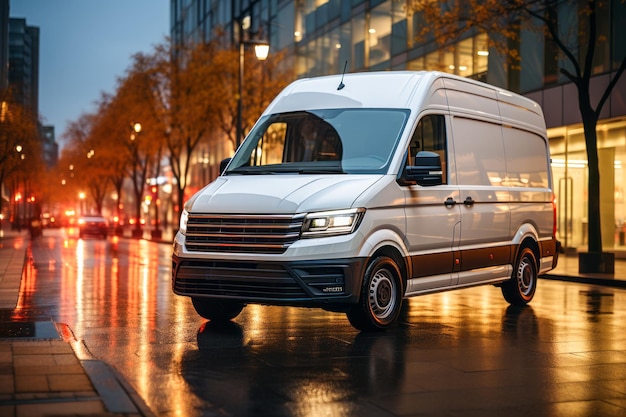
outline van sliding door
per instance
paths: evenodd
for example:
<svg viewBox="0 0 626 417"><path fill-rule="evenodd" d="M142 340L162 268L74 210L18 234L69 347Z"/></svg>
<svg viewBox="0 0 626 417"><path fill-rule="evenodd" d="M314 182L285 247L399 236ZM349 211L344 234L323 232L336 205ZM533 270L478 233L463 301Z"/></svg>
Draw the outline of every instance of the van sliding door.
<svg viewBox="0 0 626 417"><path fill-rule="evenodd" d="M460 189L461 229L460 251L461 255L459 285L465 285L499 278L510 273L505 267L510 261L510 225L509 192L504 183L507 177L504 147L502 139L502 127L498 124L485 121L452 116L452 126L458 184Z"/></svg>

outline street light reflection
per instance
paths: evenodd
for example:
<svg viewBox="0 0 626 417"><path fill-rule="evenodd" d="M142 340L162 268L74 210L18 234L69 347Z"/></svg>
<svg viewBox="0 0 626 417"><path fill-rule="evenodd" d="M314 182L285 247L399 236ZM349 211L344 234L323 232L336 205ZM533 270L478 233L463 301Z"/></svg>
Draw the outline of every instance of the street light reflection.
<svg viewBox="0 0 626 417"><path fill-rule="evenodd" d="M85 322L83 315L84 307L83 309L84 286L84 269L85 261L84 252L85 242L79 239L76 243L76 266L75 285L70 286L68 289L74 292L75 306L76 304L75 331L79 334L83 334L84 330L83 326Z"/></svg>

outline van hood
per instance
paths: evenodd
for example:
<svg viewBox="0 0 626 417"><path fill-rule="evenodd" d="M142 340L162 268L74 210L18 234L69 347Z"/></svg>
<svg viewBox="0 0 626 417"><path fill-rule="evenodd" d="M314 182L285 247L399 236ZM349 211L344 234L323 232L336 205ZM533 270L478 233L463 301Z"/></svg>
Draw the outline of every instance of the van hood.
<svg viewBox="0 0 626 417"><path fill-rule="evenodd" d="M218 178L194 196L187 205L187 210L196 213L268 214L291 214L318 211L350 208L358 197L380 179L381 175L347 175L338 177L334 175L325 177L304 175L248 175L246 176L223 176Z"/></svg>

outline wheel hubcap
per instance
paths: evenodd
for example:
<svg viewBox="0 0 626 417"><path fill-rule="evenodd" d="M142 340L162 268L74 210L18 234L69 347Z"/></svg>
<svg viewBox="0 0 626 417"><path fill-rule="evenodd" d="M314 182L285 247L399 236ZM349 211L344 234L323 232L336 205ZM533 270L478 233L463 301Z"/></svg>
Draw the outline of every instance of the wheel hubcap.
<svg viewBox="0 0 626 417"><path fill-rule="evenodd" d="M385 270L378 270L375 274L371 282L369 294L369 302L371 310L376 317L380 319L384 319L390 316L393 312L394 307L396 303L396 294L393 281L390 277L390 273Z"/></svg>
<svg viewBox="0 0 626 417"><path fill-rule="evenodd" d="M518 268L518 283L521 294L527 295L531 292L534 284L534 275L533 268L527 257L525 257L520 261Z"/></svg>

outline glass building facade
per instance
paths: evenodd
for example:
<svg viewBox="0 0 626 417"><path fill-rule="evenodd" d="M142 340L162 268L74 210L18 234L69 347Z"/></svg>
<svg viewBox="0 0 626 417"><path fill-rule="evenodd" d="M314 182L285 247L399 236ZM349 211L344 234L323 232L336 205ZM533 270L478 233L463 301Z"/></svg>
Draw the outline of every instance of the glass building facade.
<svg viewBox="0 0 626 417"><path fill-rule="evenodd" d="M583 249L587 243L587 164L584 138L576 89L560 71L561 66L570 69L552 45L544 40L544 34L529 27L521 30L516 47L521 59L519 65L508 65L502 56L489 47L489 34L475 32L456 42L443 46L431 40L419 40L418 33L426 23L421 15L411 11L412 0L171 0L171 35L173 40L180 43L205 41L213 38L218 29L227 34L234 48L239 35L239 27L244 26L248 37L259 36L269 40L272 50L286 51L287 57L282 64L294 68L297 78L346 72L401 70L438 70L476 79L526 95L541 104L544 110L550 140L555 191L559 209L559 238L566 248ZM625 192L626 180L626 74L615 87L600 116L597 130L601 177L601 217L605 250L625 250L626 216ZM626 55L626 45L622 31L626 24L626 5L620 0L611 0L602 3L599 12L599 40L593 64L592 102L596 104ZM577 2L563 2L558 18L575 32L580 25ZM575 44L572 50L579 51Z"/></svg>

